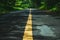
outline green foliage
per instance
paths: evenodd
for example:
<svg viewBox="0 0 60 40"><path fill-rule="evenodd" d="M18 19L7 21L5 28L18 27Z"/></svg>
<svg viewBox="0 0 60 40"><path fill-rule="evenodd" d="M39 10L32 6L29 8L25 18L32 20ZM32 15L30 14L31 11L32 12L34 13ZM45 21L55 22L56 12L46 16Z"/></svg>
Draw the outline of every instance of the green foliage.
<svg viewBox="0 0 60 40"><path fill-rule="evenodd" d="M13 10L13 6L14 6L16 1L14 0L0 0L0 14L3 13L4 14L5 13Z"/></svg>
<svg viewBox="0 0 60 40"><path fill-rule="evenodd" d="M43 0L41 3L41 6L38 8L41 10L45 10L46 8L46 4Z"/></svg>
<svg viewBox="0 0 60 40"><path fill-rule="evenodd" d="M36 8L42 10L46 10L53 11L60 10L60 0L52 0L54 1L50 0L0 0L0 14L3 13L9 12L9 11L22 10L28 8L32 8L30 7Z"/></svg>
<svg viewBox="0 0 60 40"><path fill-rule="evenodd" d="M53 11L57 11L59 9L57 9L59 5L57 4L60 3L60 0L46 0L47 8L48 10ZM58 5L58 6L57 6L57 5Z"/></svg>
<svg viewBox="0 0 60 40"><path fill-rule="evenodd" d="M22 1L24 0L16 0L15 6L13 8L17 10L22 10L28 8L29 8L30 4L30 0L28 1L29 0Z"/></svg>

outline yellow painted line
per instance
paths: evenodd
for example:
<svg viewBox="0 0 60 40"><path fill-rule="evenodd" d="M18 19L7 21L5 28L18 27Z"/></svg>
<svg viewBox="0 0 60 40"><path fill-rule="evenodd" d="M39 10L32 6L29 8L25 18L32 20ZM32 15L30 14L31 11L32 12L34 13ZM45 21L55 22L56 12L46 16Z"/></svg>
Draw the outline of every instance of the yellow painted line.
<svg viewBox="0 0 60 40"><path fill-rule="evenodd" d="M23 40L33 40L32 29L32 20L31 9L30 10L29 16L27 22L24 33Z"/></svg>

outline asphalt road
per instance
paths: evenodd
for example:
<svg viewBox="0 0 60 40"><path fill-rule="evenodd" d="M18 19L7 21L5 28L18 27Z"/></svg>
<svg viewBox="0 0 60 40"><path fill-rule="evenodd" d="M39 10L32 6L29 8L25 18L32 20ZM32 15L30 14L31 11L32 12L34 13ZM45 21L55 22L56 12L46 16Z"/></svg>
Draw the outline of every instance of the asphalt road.
<svg viewBox="0 0 60 40"><path fill-rule="evenodd" d="M33 36L33 40L60 40L60 16L56 16L48 15L46 12L34 9L32 11L31 9L32 19L32 30ZM8 14L7 14L0 16L0 40L23 40L23 36L25 28L28 18L28 17L30 10L28 9L29 10L17 11L11 12Z"/></svg>

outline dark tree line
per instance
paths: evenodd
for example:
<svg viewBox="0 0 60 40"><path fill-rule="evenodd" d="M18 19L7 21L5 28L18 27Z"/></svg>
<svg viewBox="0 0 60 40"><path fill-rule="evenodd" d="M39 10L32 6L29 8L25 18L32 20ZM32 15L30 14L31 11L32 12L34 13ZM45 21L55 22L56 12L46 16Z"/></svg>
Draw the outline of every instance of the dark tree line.
<svg viewBox="0 0 60 40"><path fill-rule="evenodd" d="M5 8L3 9L11 10L12 8L15 4L16 0L1 0L0 3L0 7Z"/></svg>
<svg viewBox="0 0 60 40"><path fill-rule="evenodd" d="M47 5L48 9L53 7L56 6L56 7L60 6L60 0L46 0Z"/></svg>

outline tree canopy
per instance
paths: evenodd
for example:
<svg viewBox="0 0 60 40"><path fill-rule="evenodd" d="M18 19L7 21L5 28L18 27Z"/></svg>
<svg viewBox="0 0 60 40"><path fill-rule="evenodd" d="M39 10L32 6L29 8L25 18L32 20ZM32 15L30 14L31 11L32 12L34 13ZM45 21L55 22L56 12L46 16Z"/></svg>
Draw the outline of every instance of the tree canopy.
<svg viewBox="0 0 60 40"><path fill-rule="evenodd" d="M28 8L36 8L42 10L46 10L55 11L60 9L60 0L0 0L0 14L2 12L3 13L16 10L22 10Z"/></svg>

